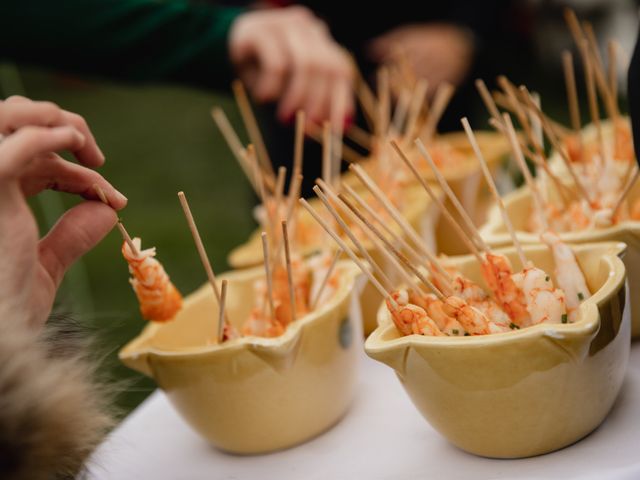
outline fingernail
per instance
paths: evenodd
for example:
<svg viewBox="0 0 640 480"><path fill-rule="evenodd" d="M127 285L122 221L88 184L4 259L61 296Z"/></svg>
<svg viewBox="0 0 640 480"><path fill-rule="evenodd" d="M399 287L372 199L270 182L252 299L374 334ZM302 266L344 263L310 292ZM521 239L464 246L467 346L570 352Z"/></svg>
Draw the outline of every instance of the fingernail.
<svg viewBox="0 0 640 480"><path fill-rule="evenodd" d="M128 198L120 192L117 190L115 190L115 196L118 201L126 204L128 202Z"/></svg>
<svg viewBox="0 0 640 480"><path fill-rule="evenodd" d="M101 163L102 162L104 162L106 158L103 152L99 146L97 145L96 144L97 151L99 155Z"/></svg>
<svg viewBox="0 0 640 480"><path fill-rule="evenodd" d="M352 126L354 119L353 115L349 115L345 118L344 123L344 129L346 130L350 128Z"/></svg>

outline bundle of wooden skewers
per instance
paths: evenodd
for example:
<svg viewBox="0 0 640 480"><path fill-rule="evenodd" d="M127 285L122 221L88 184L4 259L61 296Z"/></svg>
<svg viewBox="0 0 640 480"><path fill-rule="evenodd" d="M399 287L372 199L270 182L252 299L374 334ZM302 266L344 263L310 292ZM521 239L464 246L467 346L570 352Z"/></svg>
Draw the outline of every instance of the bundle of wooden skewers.
<svg viewBox="0 0 640 480"><path fill-rule="evenodd" d="M497 79L502 91L491 96L482 82L477 85L496 129L504 131L505 125L497 106L513 112L522 128L526 139L520 145L524 154L538 170L538 182L532 181L531 176L524 176L533 197L533 211L527 226L528 231L537 232L550 226L557 232L576 231L605 228L630 220L640 220L640 198L629 199L629 195L638 182L640 171L637 169L628 119L621 116L618 106L617 79L618 46L613 40L608 43L608 62L606 70L591 25L585 22L582 26L573 12L567 9L566 18L582 59L591 124L584 131L581 127L577 88L572 55L569 51L562 52L571 128L562 127L545 115L539 103L525 86L516 87L505 76ZM599 99L604 106L610 120L604 122L600 116ZM550 159L546 157L544 138L548 140L553 152Z"/></svg>

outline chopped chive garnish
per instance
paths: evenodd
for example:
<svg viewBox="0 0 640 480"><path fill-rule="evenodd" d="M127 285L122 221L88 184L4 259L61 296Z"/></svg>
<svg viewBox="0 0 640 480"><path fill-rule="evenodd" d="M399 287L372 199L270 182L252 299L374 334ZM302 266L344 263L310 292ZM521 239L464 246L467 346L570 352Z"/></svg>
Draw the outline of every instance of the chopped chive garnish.
<svg viewBox="0 0 640 480"><path fill-rule="evenodd" d="M566 324L568 321L568 315L566 314L562 314L561 318L561 322L564 324Z"/></svg>
<svg viewBox="0 0 640 480"><path fill-rule="evenodd" d="M457 329L452 329L452 333L455 335L458 335L459 334L459 330Z"/></svg>
<svg viewBox="0 0 640 480"><path fill-rule="evenodd" d="M510 323L509 327L512 329L519 329L520 327L514 323L512 323L514 322Z"/></svg>
<svg viewBox="0 0 640 480"><path fill-rule="evenodd" d="M580 301L584 300L584 294L582 292L578 292L577 296Z"/></svg>
<svg viewBox="0 0 640 480"><path fill-rule="evenodd" d="M545 280L547 283L550 279L551 278L547 275L545 278Z"/></svg>

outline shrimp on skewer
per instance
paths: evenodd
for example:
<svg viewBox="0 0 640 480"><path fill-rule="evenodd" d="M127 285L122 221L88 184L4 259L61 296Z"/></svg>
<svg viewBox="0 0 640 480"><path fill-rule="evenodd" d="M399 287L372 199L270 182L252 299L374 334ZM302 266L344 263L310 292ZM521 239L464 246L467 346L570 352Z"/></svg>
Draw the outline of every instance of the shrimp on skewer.
<svg viewBox="0 0 640 480"><path fill-rule="evenodd" d="M487 252L485 254L485 261L481 265L482 276L490 289L494 294L498 304L509 316L512 320L514 324L520 327L527 325L530 319L523 292L515 283L512 277L513 271L509 260L503 255Z"/></svg>
<svg viewBox="0 0 640 480"><path fill-rule="evenodd" d="M432 336L444 336L445 334L439 329L437 324L429 317L424 309L409 302L409 293L405 290L401 290L392 294L392 296L397 305L396 309L387 298L386 303L396 327L404 335L418 334Z"/></svg>
<svg viewBox="0 0 640 480"><path fill-rule="evenodd" d="M568 319L573 322L577 319L578 309L581 302L591 296L584 275L577 262L575 255L569 246L562 242L557 235L549 231L541 234L541 239L549 248L553 255L555 263L555 276L559 286L565 293L565 300L568 313Z"/></svg>
<svg viewBox="0 0 640 480"><path fill-rule="evenodd" d="M513 275L513 280L516 285L524 294L530 319L529 325L535 325L541 323L560 323L567 320L566 314L565 297L564 292L554 287L553 283L549 275L529 262L522 271Z"/></svg>
<svg viewBox="0 0 640 480"><path fill-rule="evenodd" d="M180 293L171 282L162 265L155 259L156 251L155 247L141 250L141 239L136 237L132 241L137 251L137 256L132 250L128 243L124 242L122 248L122 253L129 266L129 271L132 276L130 282L140 303L141 314L145 319L158 322L165 322L172 319L182 306L182 297Z"/></svg>

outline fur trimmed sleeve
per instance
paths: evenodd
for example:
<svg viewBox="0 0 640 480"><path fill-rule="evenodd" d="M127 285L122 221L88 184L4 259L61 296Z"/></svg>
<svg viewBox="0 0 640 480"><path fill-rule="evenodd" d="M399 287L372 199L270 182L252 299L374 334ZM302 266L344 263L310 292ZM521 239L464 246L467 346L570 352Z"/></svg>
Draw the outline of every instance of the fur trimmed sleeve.
<svg viewBox="0 0 640 480"><path fill-rule="evenodd" d="M87 458L114 422L108 407L113 395L107 395L105 386L95 381L95 363L87 356L88 344L67 324L47 329L43 335L38 336L21 322L4 318L0 320L0 479L30 480L72 478L81 472Z"/></svg>

